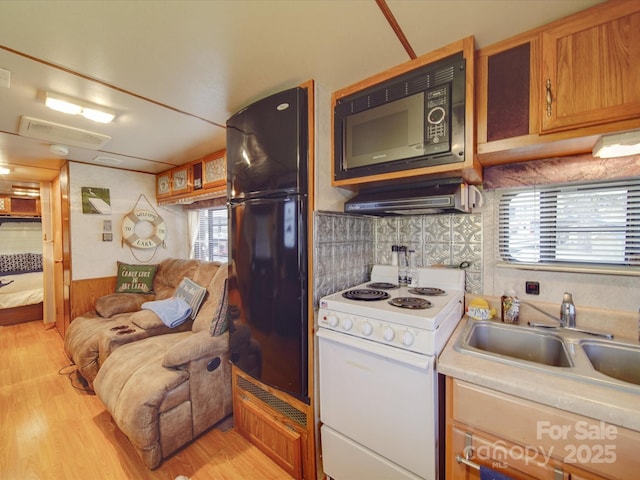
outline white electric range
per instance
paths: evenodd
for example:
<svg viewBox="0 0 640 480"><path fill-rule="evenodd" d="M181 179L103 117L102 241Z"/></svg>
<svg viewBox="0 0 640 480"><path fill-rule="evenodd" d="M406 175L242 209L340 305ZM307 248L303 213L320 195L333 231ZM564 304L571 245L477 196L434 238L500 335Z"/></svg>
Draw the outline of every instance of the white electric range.
<svg viewBox="0 0 640 480"><path fill-rule="evenodd" d="M375 266L372 272L371 281L322 298L318 317L321 438L324 472L334 480L347 480L355 478L382 479L436 479L441 469L439 446L441 433L441 417L437 369L437 357L463 315L465 272L459 269L419 268L415 287L398 287L397 282L397 267Z"/></svg>

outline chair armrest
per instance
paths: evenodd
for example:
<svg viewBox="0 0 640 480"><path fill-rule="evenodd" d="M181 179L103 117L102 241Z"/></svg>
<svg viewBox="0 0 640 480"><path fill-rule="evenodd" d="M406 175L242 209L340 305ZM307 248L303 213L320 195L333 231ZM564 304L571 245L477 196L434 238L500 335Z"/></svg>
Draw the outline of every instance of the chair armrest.
<svg viewBox="0 0 640 480"><path fill-rule="evenodd" d="M127 313L139 311L143 303L154 299L155 295L151 294L131 293L115 293L100 297L96 301L95 308L97 313L102 317L107 318L120 313Z"/></svg>
<svg viewBox="0 0 640 480"><path fill-rule="evenodd" d="M210 335L208 331L202 331L193 334L182 340L170 348L164 355L162 365L168 368L181 366L193 361L206 357L210 357L220 355L229 351L229 334L227 333L216 337Z"/></svg>

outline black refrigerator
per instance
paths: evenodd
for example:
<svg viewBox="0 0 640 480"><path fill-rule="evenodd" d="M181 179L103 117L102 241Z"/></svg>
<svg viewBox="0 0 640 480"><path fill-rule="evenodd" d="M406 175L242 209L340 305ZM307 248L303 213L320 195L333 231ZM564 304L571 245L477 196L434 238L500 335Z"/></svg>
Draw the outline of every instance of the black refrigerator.
<svg viewBox="0 0 640 480"><path fill-rule="evenodd" d="M308 281L307 243L308 193L307 89L294 88L270 96L254 103L235 114L227 122L227 185L228 191L230 258L229 263L229 310L231 314L230 339L232 350L238 346L246 346L248 336L252 349L238 348L232 355L232 361L240 368L260 381L308 403L307 373L308 361L307 315Z"/></svg>

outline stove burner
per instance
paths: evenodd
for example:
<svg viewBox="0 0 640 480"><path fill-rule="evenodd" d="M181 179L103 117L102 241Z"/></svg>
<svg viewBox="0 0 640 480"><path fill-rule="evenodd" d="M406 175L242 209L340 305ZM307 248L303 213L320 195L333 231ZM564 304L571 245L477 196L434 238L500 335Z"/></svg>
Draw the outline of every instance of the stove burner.
<svg viewBox="0 0 640 480"><path fill-rule="evenodd" d="M433 305L429 301L424 299L413 297L398 297L391 299L388 303L392 305L400 308L417 309L426 309L431 307Z"/></svg>
<svg viewBox="0 0 640 480"><path fill-rule="evenodd" d="M369 301L383 300L384 299L389 298L390 295L386 292L379 290L368 289L364 288L349 290L342 293L342 295L344 298L352 300Z"/></svg>
<svg viewBox="0 0 640 480"><path fill-rule="evenodd" d="M381 290L393 289L398 288L398 285L392 283L382 282L372 282L374 283L370 283L366 286L375 289L383 289Z"/></svg>
<svg viewBox="0 0 640 480"><path fill-rule="evenodd" d="M416 295L433 296L439 296L447 294L445 291L439 288L429 287L418 287L416 288L410 288L408 292Z"/></svg>

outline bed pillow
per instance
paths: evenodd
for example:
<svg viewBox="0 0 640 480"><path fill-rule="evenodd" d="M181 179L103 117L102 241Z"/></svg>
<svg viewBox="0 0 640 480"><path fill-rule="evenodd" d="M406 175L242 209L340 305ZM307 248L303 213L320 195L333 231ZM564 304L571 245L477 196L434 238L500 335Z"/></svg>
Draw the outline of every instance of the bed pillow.
<svg viewBox="0 0 640 480"><path fill-rule="evenodd" d="M132 265L117 261L118 271L116 287L116 293L153 293L153 283L158 265Z"/></svg>
<svg viewBox="0 0 640 480"><path fill-rule="evenodd" d="M220 301L218 309L212 320L210 332L212 336L218 336L222 334L227 331L229 323L228 298L227 287L227 279L225 279L224 284L222 291L222 297Z"/></svg>
<svg viewBox="0 0 640 480"><path fill-rule="evenodd" d="M207 292L206 288L199 285L188 278L184 277L174 293L174 297L184 300L191 308L191 318L194 320L198 312Z"/></svg>

